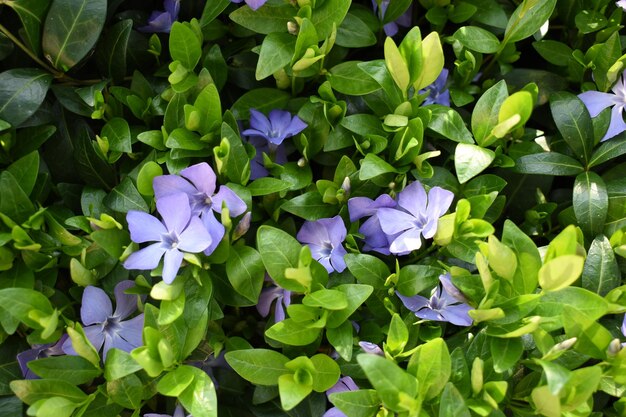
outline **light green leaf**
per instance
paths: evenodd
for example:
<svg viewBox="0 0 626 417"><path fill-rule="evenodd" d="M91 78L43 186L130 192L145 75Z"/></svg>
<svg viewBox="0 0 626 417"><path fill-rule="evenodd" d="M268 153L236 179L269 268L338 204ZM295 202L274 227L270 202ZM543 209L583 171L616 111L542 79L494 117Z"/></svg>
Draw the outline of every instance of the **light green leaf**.
<svg viewBox="0 0 626 417"><path fill-rule="evenodd" d="M460 143L456 146L455 153L455 168L459 182L462 184L470 180L488 167L495 158L495 154L492 150L483 148L472 144Z"/></svg>

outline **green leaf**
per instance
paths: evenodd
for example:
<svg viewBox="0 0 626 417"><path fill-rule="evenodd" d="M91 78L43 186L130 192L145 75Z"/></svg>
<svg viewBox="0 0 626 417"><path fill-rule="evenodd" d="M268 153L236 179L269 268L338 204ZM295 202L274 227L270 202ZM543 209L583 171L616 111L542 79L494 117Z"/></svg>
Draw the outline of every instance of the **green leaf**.
<svg viewBox="0 0 626 417"><path fill-rule="evenodd" d="M19 125L35 113L44 100L47 92L52 80L52 76L48 73L38 69L32 68L17 68L0 73L0 119L8 122L15 126Z"/></svg>
<svg viewBox="0 0 626 417"><path fill-rule="evenodd" d="M607 20L605 16L601 13L597 11L589 10L583 10L577 14L575 18L575 22L576 26L581 33L586 34L590 33L595 32L602 29L607 26Z"/></svg>
<svg viewBox="0 0 626 417"><path fill-rule="evenodd" d="M556 0L525 0L518 6L511 16L507 25L504 38L506 43L516 42L526 38L532 35L539 30L544 23L548 20L552 13L557 2Z"/></svg>
<svg viewBox="0 0 626 417"><path fill-rule="evenodd" d="M314 9L311 16L311 21L315 26L318 36L318 41L322 41L331 35L334 27L339 27L344 19L351 5L351 0L328 0L318 5Z"/></svg>
<svg viewBox="0 0 626 417"><path fill-rule="evenodd" d="M553 317L557 317L563 314L565 306L569 306L575 308L591 320L596 320L603 316L609 310L609 304L605 299L590 291L579 287L574 287L570 286L557 291L548 292L542 296L541 301L537 306L533 313L548 318ZM562 327L563 323L559 322L556 328L552 326L550 330L558 329Z"/></svg>
<svg viewBox="0 0 626 417"><path fill-rule="evenodd" d="M128 176L106 196L103 201L105 205L113 210L123 213L126 213L131 210L136 210L145 212L149 212L149 207L135 186L131 178Z"/></svg>
<svg viewBox="0 0 626 417"><path fill-rule="evenodd" d="M296 38L288 33L282 33L276 32L266 36L261 47L259 58L256 69L255 78L259 80L265 79L277 71L283 68L290 63L293 55L296 42Z"/></svg>
<svg viewBox="0 0 626 417"><path fill-rule="evenodd" d="M97 62L104 76L110 77L114 80L119 82L126 76L127 70L127 56L130 37L133 23L132 19L126 19L118 22L111 26L101 38L96 51Z"/></svg>
<svg viewBox="0 0 626 417"><path fill-rule="evenodd" d="M295 197L281 205L281 209L309 221L314 221L323 218L331 217L337 213L337 207L323 202L323 199L319 192L315 191L311 191L296 197Z"/></svg>
<svg viewBox="0 0 626 417"><path fill-rule="evenodd" d="M249 120L249 109L252 108L257 110L266 114L275 109L280 108L284 108L290 99L291 98L290 94L282 90L270 88L257 88L248 91L238 98L232 106L231 109L235 118L243 120Z"/></svg>
<svg viewBox="0 0 626 417"><path fill-rule="evenodd" d="M260 254L253 248L246 246L238 246L231 247L228 259L226 263L226 272L230 283L237 292L252 302L256 303L260 294L264 279L265 273L265 268Z"/></svg>
<svg viewBox="0 0 626 417"><path fill-rule="evenodd" d="M584 163L588 163L594 144L594 135L592 122L588 111L586 107L580 99L574 95L566 92L558 92L551 95L550 105L553 118L563 138L573 151L577 158Z"/></svg>
<svg viewBox="0 0 626 417"><path fill-rule="evenodd" d="M199 61L202 53L202 46L200 40L191 27L179 22L174 22L171 28L169 40L169 48L173 61L179 61L187 70L192 71Z"/></svg>
<svg viewBox="0 0 626 417"><path fill-rule="evenodd" d="M315 371L313 374L313 390L317 392L325 392L338 382L341 372L339 366L336 361L325 354L317 354L309 358L315 367Z"/></svg>
<svg viewBox="0 0 626 417"><path fill-rule="evenodd" d="M268 273L277 283L282 288L293 291L304 292L305 288L295 280L290 280L285 277L284 273L287 268L297 268L299 263L299 259L301 247L300 243L293 237L287 233L279 229L268 226L262 226L258 228L257 237L257 248L261 256L266 269Z"/></svg>
<svg viewBox="0 0 626 417"><path fill-rule="evenodd" d="M102 371L94 366L91 362L79 356L74 356L67 355L63 356L56 356L35 360L28 362L28 366L34 373L43 378L54 378L65 381L74 385L79 385L89 382L102 373Z"/></svg>
<svg viewBox="0 0 626 417"><path fill-rule="evenodd" d="M276 351L265 349L245 349L235 351L227 352L225 358L229 365L243 378L257 385L277 385L279 376L291 372L284 366L290 359Z"/></svg>
<svg viewBox="0 0 626 417"><path fill-rule="evenodd" d="M564 255L550 260L543 265L539 271L538 280L540 286L546 291L557 291L570 285L578 279L582 272L584 263L584 257L577 255Z"/></svg>
<svg viewBox="0 0 626 417"><path fill-rule="evenodd" d="M32 328L41 328L39 322L33 319L30 315L31 311L37 311L44 315L52 315L54 310L48 298L39 291L23 288L6 288L0 290L0 306L15 318L21 321Z"/></svg>
<svg viewBox="0 0 626 417"><path fill-rule="evenodd" d="M337 311L332 311L329 315L326 326L327 329L337 327L349 318L356 310L360 306L365 302L372 293L373 289L370 285L354 284L345 284L334 287L333 289L344 293L348 301L348 306L344 309Z"/></svg>
<svg viewBox="0 0 626 417"><path fill-rule="evenodd" d="M7 171L11 173L26 195L30 195L35 185L39 169L39 162L40 160L38 151L34 151L16 161L7 167Z"/></svg>
<svg viewBox="0 0 626 417"><path fill-rule="evenodd" d="M228 156L226 168L226 172L229 179L236 184L245 185L249 179L250 175L250 161L241 139L241 137L224 121L221 128L221 137L228 142L230 150Z"/></svg>
<svg viewBox="0 0 626 417"><path fill-rule="evenodd" d="M333 89L341 93L349 95L358 96L369 94L382 88L377 82L358 66L360 61L345 61L331 68L327 75L327 77Z"/></svg>
<svg viewBox="0 0 626 417"><path fill-rule="evenodd" d="M18 15L22 23L28 42L28 44L35 54L39 56L41 52L41 27L43 23L43 20L50 4L50 0L14 0L5 4L12 8Z"/></svg>
<svg viewBox="0 0 626 417"><path fill-rule="evenodd" d="M162 378L159 381L157 385L157 391L164 395L177 397L193 382L194 374L190 366L184 365L178 367L173 371L168 373Z"/></svg>
<svg viewBox="0 0 626 417"><path fill-rule="evenodd" d="M463 26L454 33L453 37L463 45L470 50L482 53L488 53L488 54L497 52L500 46L500 42L494 34L486 30L476 26Z"/></svg>
<svg viewBox="0 0 626 417"><path fill-rule="evenodd" d="M602 143L593 153L588 163L590 168L601 164L626 154L626 133L622 133Z"/></svg>
<svg viewBox="0 0 626 417"><path fill-rule="evenodd" d="M96 152L93 145L95 142L91 139L93 135L88 125L81 119L77 124L75 133L72 137L72 142L74 149L74 159L77 164L77 170L82 179L89 185L99 188L112 189L116 182L116 174L113 166L104 161Z"/></svg>
<svg viewBox="0 0 626 417"><path fill-rule="evenodd" d="M341 310L348 307L348 302L344 293L331 289L320 289L322 290L315 291L308 294L302 299L302 304L311 307L323 308L329 310Z"/></svg>
<svg viewBox="0 0 626 417"><path fill-rule="evenodd" d="M505 81L501 80L486 91L478 100L473 111L471 121L472 131L477 143L482 146L486 146L488 143L487 141L493 129L498 123L500 107L504 101L508 96L507 86Z"/></svg>
<svg viewBox="0 0 626 417"><path fill-rule="evenodd" d="M28 219L35 211L34 206L13 175L8 170L0 173L0 189L2 192L0 195L0 213L4 214L17 223L22 223Z"/></svg>
<svg viewBox="0 0 626 417"><path fill-rule="evenodd" d="M95 44L99 37L106 19L107 0L54 0L47 14L44 26L42 43L44 54L54 67L63 71L67 71L74 66L87 55Z"/></svg>
<svg viewBox="0 0 626 417"><path fill-rule="evenodd" d="M133 410L139 409L142 405L143 393L143 385L138 376L134 374L131 374L124 377L107 382L106 386L109 397L116 403L126 408Z"/></svg>
<svg viewBox="0 0 626 417"><path fill-rule="evenodd" d="M562 320L564 325L565 332L568 338L576 337L577 341L574 348L581 353L596 359L605 359L607 354L607 348L613 337L607 329L575 308L566 305L563 310Z"/></svg>
<svg viewBox="0 0 626 417"><path fill-rule="evenodd" d="M581 228L588 236L595 236L601 233L604 227L608 209L608 195L605 183L599 175L593 172L586 172L578 175L575 181L573 191L573 204L574 212Z"/></svg>
<svg viewBox="0 0 626 417"><path fill-rule="evenodd" d="M357 48L375 45L377 40L376 37L370 28L359 17L349 12L345 17L341 25L337 30L336 44L348 48Z"/></svg>
<svg viewBox="0 0 626 417"><path fill-rule="evenodd" d="M346 321L336 328L330 328L326 330L326 337L329 342L341 357L346 361L350 361L352 357L353 347L353 329L352 324L348 321Z"/></svg>
<svg viewBox="0 0 626 417"><path fill-rule="evenodd" d="M107 381L112 381L124 377L142 369L140 365L133 359L129 353L116 348L112 348L107 353L104 370L104 376Z"/></svg>
<svg viewBox="0 0 626 417"><path fill-rule="evenodd" d="M399 171L391 165L378 156L369 152L361 162L361 168L359 172L359 179L364 181L370 179L377 177L384 174L393 173L398 173Z"/></svg>
<svg viewBox="0 0 626 417"><path fill-rule="evenodd" d="M11 382L10 386L16 396L26 404L31 405L38 401L48 399L54 397L59 397L64 398L76 403L79 403L85 400L87 396L84 392L72 384L62 380L54 379L43 379L39 380L16 380Z"/></svg>
<svg viewBox="0 0 626 417"><path fill-rule="evenodd" d="M549 40L543 39L544 40L537 41L532 44L534 48L545 60L554 65L561 66L567 66L569 61L572 57L573 49L564 43L553 40Z"/></svg>
<svg viewBox="0 0 626 417"><path fill-rule="evenodd" d="M132 153L130 128L127 121L122 118L116 117L109 120L102 129L101 133L101 137L107 137L109 144L109 149L113 151L124 153Z"/></svg>
<svg viewBox="0 0 626 417"><path fill-rule="evenodd" d="M547 175L560 176L571 176L576 175L584 171L583 166L576 160L568 156L555 152L545 152L529 155L525 155L517 159L515 169L518 173Z"/></svg>
<svg viewBox="0 0 626 417"><path fill-rule="evenodd" d="M588 251L582 275L582 287L600 295L605 296L610 291L620 285L621 281L621 276L619 268L612 246L607 237L603 235L599 235L593 241Z"/></svg>
<svg viewBox="0 0 626 417"><path fill-rule="evenodd" d="M436 105L433 105L428 108L431 110L431 118L427 127L445 137L456 142L470 144L474 143L472 136L458 112L448 107Z"/></svg>
<svg viewBox="0 0 626 417"><path fill-rule="evenodd" d="M253 197L256 196L262 196L286 190L290 188L292 184L286 181L274 178L268 177L259 178L252 182L247 187Z"/></svg>
<svg viewBox="0 0 626 417"><path fill-rule="evenodd" d="M442 268L428 265L421 265L408 265L401 268L396 287L397 291L406 296L412 296L436 286L440 280L437 278L445 272Z"/></svg>
<svg viewBox="0 0 626 417"><path fill-rule="evenodd" d="M227 6L232 3L228 0L213 0L215 1L206 2L200 19L200 26L203 28L213 21L216 18L225 10Z"/></svg>
<svg viewBox="0 0 626 417"><path fill-rule="evenodd" d="M277 6L267 4L255 11L248 7L240 7L233 11L229 16L232 21L256 33L267 35L274 32L286 32L288 23L297 14L297 10L290 4L284 4Z"/></svg>
<svg viewBox="0 0 626 417"><path fill-rule="evenodd" d="M214 384L208 374L204 371L198 368L193 367L189 367L194 376L194 382L179 396L179 400L186 410L187 410L193 415L211 417L218 417L217 398Z"/></svg>
<svg viewBox="0 0 626 417"><path fill-rule="evenodd" d="M463 396L452 382L448 382L444 388L441 398L439 409L439 417L472 417L467 407Z"/></svg>
<svg viewBox="0 0 626 417"><path fill-rule="evenodd" d="M418 381L414 376L407 373L392 361L377 355L365 354L361 354L357 356L357 360L372 385L376 390L384 406L390 410L399 412L404 410L400 406L400 397L402 393L411 398L416 398L418 391Z"/></svg>
<svg viewBox="0 0 626 417"><path fill-rule="evenodd" d="M374 417L377 413L380 407L380 400L376 391L369 389L368 390L348 391L334 393L330 394L329 399L332 403L344 413L349 416L358 417Z"/></svg>
<svg viewBox="0 0 626 417"><path fill-rule="evenodd" d="M448 381L451 375L451 358L445 341L441 338L434 338L419 346L411 358L408 365L407 370L414 375L420 383L419 386L419 395L426 400L432 399L439 395Z"/></svg>
<svg viewBox="0 0 626 417"><path fill-rule="evenodd" d="M524 349L521 338L501 338L495 337L490 339L490 348L493 361L494 370L499 373L502 373L516 365L518 360L520 359Z"/></svg>
<svg viewBox="0 0 626 417"><path fill-rule="evenodd" d="M300 384L295 378L295 374L284 374L279 377L278 386L282 408L287 411L292 409L311 393L312 389L311 385Z"/></svg>
<svg viewBox="0 0 626 417"><path fill-rule="evenodd" d="M390 275L389 269L383 261L374 256L366 254L357 254L349 253L344 256L344 260L349 270L360 283L372 286L376 289L380 289L384 288L385 281Z"/></svg>
<svg viewBox="0 0 626 417"><path fill-rule="evenodd" d="M308 327L307 323L297 322L290 318L288 318L273 325L268 329L266 330L265 335L272 339L285 344L293 346L305 346L314 342L320 336L321 329L317 327Z"/></svg>
<svg viewBox="0 0 626 417"><path fill-rule="evenodd" d="M384 48L385 64L395 83L404 95L410 85L410 76L408 67L397 46L391 37L387 37L384 44Z"/></svg>
<svg viewBox="0 0 626 417"><path fill-rule="evenodd" d="M470 180L488 167L495 158L495 153L491 150L473 144L459 143L456 147L454 160L455 168L459 182L462 184Z"/></svg>

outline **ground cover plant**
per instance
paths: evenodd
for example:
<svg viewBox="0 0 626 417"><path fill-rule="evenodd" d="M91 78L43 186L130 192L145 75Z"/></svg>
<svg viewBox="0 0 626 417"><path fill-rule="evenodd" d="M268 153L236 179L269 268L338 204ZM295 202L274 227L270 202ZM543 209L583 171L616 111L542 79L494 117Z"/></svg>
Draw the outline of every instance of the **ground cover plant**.
<svg viewBox="0 0 626 417"><path fill-rule="evenodd" d="M626 366L626 161L624 0L164 0L0 0L0 416L309 417L626 416Z"/></svg>

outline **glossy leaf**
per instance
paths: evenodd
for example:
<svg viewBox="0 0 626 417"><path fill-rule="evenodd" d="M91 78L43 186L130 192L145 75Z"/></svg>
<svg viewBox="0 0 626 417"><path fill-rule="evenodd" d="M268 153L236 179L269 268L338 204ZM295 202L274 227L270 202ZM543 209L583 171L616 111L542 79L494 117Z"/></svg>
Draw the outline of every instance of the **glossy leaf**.
<svg viewBox="0 0 626 417"><path fill-rule="evenodd" d="M599 175L593 172L585 172L577 176L574 184L573 193L573 202L574 212L579 223L584 232L590 236L595 236L603 231L608 209L608 196L605 183Z"/></svg>
<svg viewBox="0 0 626 417"><path fill-rule="evenodd" d="M578 97L568 93L557 93L552 95L550 104L553 117L561 135L566 142L574 152L577 158L584 163L588 162L590 158L594 142L593 128L590 115L586 107Z"/></svg>
<svg viewBox="0 0 626 417"><path fill-rule="evenodd" d="M33 68L24 68L22 69L12 69L0 73L0 118L10 123L15 126L19 125L31 116L37 110L44 100L47 92L52 80L52 76L46 72Z"/></svg>

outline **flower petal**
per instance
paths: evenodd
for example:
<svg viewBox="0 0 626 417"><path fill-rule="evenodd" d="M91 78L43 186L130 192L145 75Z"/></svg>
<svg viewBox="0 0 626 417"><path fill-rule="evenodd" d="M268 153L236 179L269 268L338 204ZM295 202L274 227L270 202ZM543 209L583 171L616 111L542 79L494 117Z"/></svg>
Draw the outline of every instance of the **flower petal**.
<svg viewBox="0 0 626 417"><path fill-rule="evenodd" d="M415 216L420 213L424 213L426 211L427 203L427 194L422 184L418 181L414 181L402 190L398 195L398 205L410 213Z"/></svg>
<svg viewBox="0 0 626 417"><path fill-rule="evenodd" d="M143 329L144 325L144 314L142 313L133 318L129 320L124 321L119 324L120 327L118 331L119 336L125 340L135 348L143 345L142 336Z"/></svg>
<svg viewBox="0 0 626 417"><path fill-rule="evenodd" d="M190 196L198 192L196 188L185 179L177 175L162 175L154 178L153 181L153 187L157 201L164 197L172 195L177 193L182 192Z"/></svg>
<svg viewBox="0 0 626 417"><path fill-rule="evenodd" d="M399 255L403 255L407 253L420 248L422 243L420 229L414 228L406 231L402 233L394 239L389 248L391 253Z"/></svg>
<svg viewBox="0 0 626 417"><path fill-rule="evenodd" d="M166 12L169 13L172 18L172 20L176 20L178 17L179 12L180 8L180 0L164 0L164 7Z"/></svg>
<svg viewBox="0 0 626 417"><path fill-rule="evenodd" d="M267 0L245 0L247 5L253 10L257 10L258 9L265 4Z"/></svg>
<svg viewBox="0 0 626 417"><path fill-rule="evenodd" d="M168 231L180 234L185 228L189 222L191 214L191 212L188 195L182 192L162 197L163 198L157 200L157 210L161 215Z"/></svg>
<svg viewBox="0 0 626 417"><path fill-rule="evenodd" d="M306 221L296 235L297 240L302 243L309 243L313 244L320 245L324 242L331 242L331 238L328 233L328 230L318 221Z"/></svg>
<svg viewBox="0 0 626 417"><path fill-rule="evenodd" d="M106 293L100 288L92 286L87 286L83 292L81 308L81 320L84 325L90 325L105 322L112 314L112 306L111 301Z"/></svg>
<svg viewBox="0 0 626 417"><path fill-rule="evenodd" d="M159 242L146 247L131 254L124 262L123 266L127 269L151 270L157 267L161 258L166 251Z"/></svg>
<svg viewBox="0 0 626 417"><path fill-rule="evenodd" d="M214 251L221 241L225 233L225 229L223 225L218 221L212 211L209 211L203 215L202 220L204 226L210 235L212 240L210 245L204 250L204 254L209 255Z"/></svg>
<svg viewBox="0 0 626 417"><path fill-rule="evenodd" d="M164 259L164 264L163 268L162 277L163 281L167 284L171 284L173 282L182 263L183 257L183 253L176 249L170 249L165 252Z"/></svg>
<svg viewBox="0 0 626 417"><path fill-rule="evenodd" d="M229 188L225 186L221 186L218 193L212 197L213 202L212 209L221 214L222 203L226 202L231 217L235 217L240 215L244 213L247 209L245 202L233 191Z"/></svg>
<svg viewBox="0 0 626 417"><path fill-rule="evenodd" d="M296 117L295 115L286 128L283 133L286 137L294 136L298 134L308 127L308 125L297 116Z"/></svg>
<svg viewBox="0 0 626 417"><path fill-rule="evenodd" d="M604 141L609 139L626 130L626 124L623 118L623 105L617 105L612 109L611 114L611 118L609 126L604 136L600 141Z"/></svg>
<svg viewBox="0 0 626 417"><path fill-rule="evenodd" d="M92 326L88 326L83 329L86 337L91 343L94 347L98 353L101 349L104 342L105 336L100 325L94 325ZM71 338L67 340L71 342Z"/></svg>
<svg viewBox="0 0 626 417"><path fill-rule="evenodd" d="M343 246L339 244L339 246L334 248L330 256L330 264L334 270L340 273L344 271L346 267L346 263L345 262L344 257L347 253Z"/></svg>
<svg viewBox="0 0 626 417"><path fill-rule="evenodd" d="M262 290L260 295L256 306L257 310L262 317L267 317L269 314L272 302L282 295L283 289L279 287L270 287Z"/></svg>
<svg viewBox="0 0 626 417"><path fill-rule="evenodd" d="M216 187L216 176L212 168L205 162L196 164L182 170L180 174L185 178L192 182L195 187L201 192L208 196L212 196L214 194Z"/></svg>
<svg viewBox="0 0 626 417"><path fill-rule="evenodd" d="M426 308L429 308L429 299L419 295L415 295L411 297L404 296L397 291L396 290L396 294L400 299L407 309L415 313L419 310Z"/></svg>
<svg viewBox="0 0 626 417"><path fill-rule="evenodd" d="M400 233L408 229L413 228L416 220L414 216L403 211L390 208L382 208L377 211L377 215L383 232L389 235Z"/></svg>
<svg viewBox="0 0 626 417"><path fill-rule="evenodd" d="M191 219L186 229L180 234L178 248L183 251L193 253L198 253L203 251L212 244L212 237L207 230L199 217L195 216L191 218Z"/></svg>
<svg viewBox="0 0 626 417"><path fill-rule="evenodd" d="M126 294L125 291L130 288L135 287L135 283L130 280L125 280L118 283L115 287L114 291L115 295L116 305L114 316L122 320L137 310L137 295L131 294Z"/></svg>
<svg viewBox="0 0 626 417"><path fill-rule="evenodd" d="M267 134L271 131L272 127L270 122L268 118L261 112L255 109L250 109L250 128L259 132L262 136L266 137Z"/></svg>
<svg viewBox="0 0 626 417"><path fill-rule="evenodd" d="M616 99L616 95L597 91L587 91L578 95L578 96L585 105L590 113L591 117L596 117L602 110L615 104L617 104Z"/></svg>
<svg viewBox="0 0 626 417"><path fill-rule="evenodd" d="M439 311L446 321L459 326L470 326L473 322L472 318L468 315L468 311L473 310L473 308L466 304L459 304L455 305L447 306L446 308Z"/></svg>
<svg viewBox="0 0 626 417"><path fill-rule="evenodd" d="M126 221L127 220L131 238L132 241L136 243L141 243L153 241L161 241L161 236L167 232L165 226L155 217L149 214L139 211L132 210L127 213Z"/></svg>

